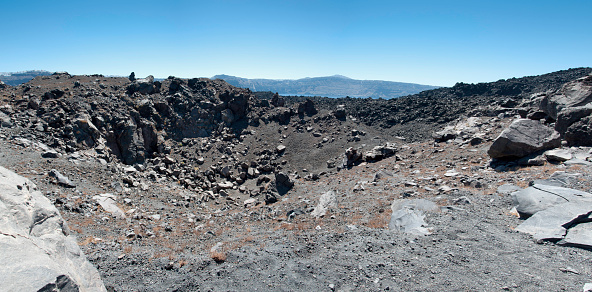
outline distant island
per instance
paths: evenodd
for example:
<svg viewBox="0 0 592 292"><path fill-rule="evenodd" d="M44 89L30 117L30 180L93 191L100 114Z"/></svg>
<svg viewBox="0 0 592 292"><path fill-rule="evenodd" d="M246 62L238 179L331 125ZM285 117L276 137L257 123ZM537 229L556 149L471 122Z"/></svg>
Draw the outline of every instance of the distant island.
<svg viewBox="0 0 592 292"><path fill-rule="evenodd" d="M282 95L291 96L354 97L368 98L366 97L389 99L409 95L416 94L423 91L439 88L439 86L424 85L420 84L375 80L358 80L339 75L323 77L305 78L294 80L258 79L250 79L226 75L216 75L210 79L221 79L236 87L247 88L255 92L276 92ZM14 86L28 82L37 76L47 76L53 74L53 72L42 70L30 70L19 72L0 72L0 80L9 85Z"/></svg>
<svg viewBox="0 0 592 292"><path fill-rule="evenodd" d="M31 71L16 72L12 72L0 73L0 80L6 84L11 85L9 86L14 86L25 83L31 80L37 76L47 76L53 74L53 72L46 71L42 70L29 70Z"/></svg>
<svg viewBox="0 0 592 292"><path fill-rule="evenodd" d="M255 79L250 79L226 75L216 75L210 79L221 79L236 87L248 88L253 91L266 91L277 92L282 95L338 97L367 97L389 99L418 93L422 91L438 88L438 86L423 85L419 84L387 81L375 80L358 80L339 75L323 77L306 78L293 80Z"/></svg>

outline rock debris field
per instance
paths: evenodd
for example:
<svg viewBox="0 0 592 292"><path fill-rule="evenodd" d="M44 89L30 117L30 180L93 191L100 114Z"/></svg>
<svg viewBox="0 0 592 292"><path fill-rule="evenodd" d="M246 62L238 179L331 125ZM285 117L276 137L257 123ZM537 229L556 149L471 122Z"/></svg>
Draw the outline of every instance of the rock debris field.
<svg viewBox="0 0 592 292"><path fill-rule="evenodd" d="M537 76L479 84L461 84L391 100L285 97L270 93L255 93L228 85L223 80L168 78L164 80L72 75L64 73L38 77L17 87L0 84L0 255L0 279L8 291L427 291L586 291L592 288L592 131L592 69L578 68Z"/></svg>

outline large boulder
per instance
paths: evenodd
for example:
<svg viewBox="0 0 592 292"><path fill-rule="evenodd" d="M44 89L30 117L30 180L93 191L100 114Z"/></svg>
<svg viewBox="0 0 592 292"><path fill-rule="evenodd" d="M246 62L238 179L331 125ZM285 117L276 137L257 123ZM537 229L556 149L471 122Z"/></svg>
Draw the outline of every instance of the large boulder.
<svg viewBox="0 0 592 292"><path fill-rule="evenodd" d="M279 194L282 195L286 194L294 185L294 181L287 174L283 172L279 172L275 174L275 178L276 188L277 189Z"/></svg>
<svg viewBox="0 0 592 292"><path fill-rule="evenodd" d="M566 108L583 106L592 102L592 74L567 83L559 90L557 92L548 95L543 98L541 102L540 107L544 112L554 119L557 119L558 115L562 109Z"/></svg>
<svg viewBox="0 0 592 292"><path fill-rule="evenodd" d="M541 109L552 118L556 120L555 128L560 134L570 145L583 146L587 146L592 145L592 127L590 123L592 120L592 75L587 76L565 84L561 89L554 93L546 96L542 99L540 105Z"/></svg>
<svg viewBox="0 0 592 292"><path fill-rule="evenodd" d="M100 132L97 128L92 122L90 116L84 115L75 120L73 124L74 126L74 135L76 138L77 142L87 147L91 147L95 146L101 136Z"/></svg>
<svg viewBox="0 0 592 292"><path fill-rule="evenodd" d="M396 154L397 149L394 143L387 143L386 145L376 146L370 151L364 153L363 155L363 159L368 162L377 161L390 157Z"/></svg>
<svg viewBox="0 0 592 292"><path fill-rule="evenodd" d="M151 94L159 91L159 83L154 83L154 78L151 74L147 77L142 79L136 79L130 84L127 87L127 92L130 94L134 94L132 93L138 92L141 94ZM135 74L134 77L135 78Z"/></svg>
<svg viewBox="0 0 592 292"><path fill-rule="evenodd" d="M440 131L432 133L432 138L437 142L445 142L454 139L458 137L462 137L466 139L473 136L479 132L482 125L482 120L478 117L470 117L466 119L458 121L455 125L449 125Z"/></svg>
<svg viewBox="0 0 592 292"><path fill-rule="evenodd" d="M2 265L0 276L0 281L3 291L106 291L103 283L97 270L86 259L79 247L74 236L69 234L69 230L65 222L54 205L37 190L35 185L30 181L0 166L0 261Z"/></svg>
<svg viewBox="0 0 592 292"><path fill-rule="evenodd" d="M13 126L13 124L10 117L6 114L2 112L0 112L0 126L3 127L9 128Z"/></svg>
<svg viewBox="0 0 592 292"><path fill-rule="evenodd" d="M564 135L565 140L571 145L578 146L592 146L592 116L587 116L576 122L570 125L570 126L567 130Z"/></svg>
<svg viewBox="0 0 592 292"><path fill-rule="evenodd" d="M297 112L299 116L307 115L308 116L312 116L318 113L318 112L313 101L312 100L307 98L305 102L298 104Z"/></svg>
<svg viewBox="0 0 592 292"><path fill-rule="evenodd" d="M588 249L592 249L592 194L573 189L548 185L534 184L536 185L511 194L516 208L516 209L522 217L529 217L523 223L517 226L515 230L522 232L531 234L536 240L546 240L556 242L560 245L579 247ZM557 176L562 176L565 174L560 174Z"/></svg>
<svg viewBox="0 0 592 292"><path fill-rule="evenodd" d="M552 129L542 124L538 121L527 119L519 119L515 121L505 130L496 139L490 147L488 151L489 156L496 159L514 159L524 157L542 150L546 150L556 148L561 145L561 141L559 133Z"/></svg>

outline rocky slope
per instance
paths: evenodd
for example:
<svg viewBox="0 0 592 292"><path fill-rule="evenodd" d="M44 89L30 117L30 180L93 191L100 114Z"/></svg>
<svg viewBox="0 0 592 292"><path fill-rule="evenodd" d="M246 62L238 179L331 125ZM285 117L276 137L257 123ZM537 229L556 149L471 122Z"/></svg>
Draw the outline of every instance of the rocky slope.
<svg viewBox="0 0 592 292"><path fill-rule="evenodd" d="M589 281L591 251L533 241L530 235L513 230L526 221L514 215L514 203L510 193L549 178L562 183L562 187L590 192L589 144L563 148L581 161L559 162L556 155L536 153L523 163L515 160L492 161L487 153L497 136L518 117L538 117L541 124L555 122L540 112L540 100L566 88L564 83L588 75L589 67L482 85L457 85L395 100L303 99L275 96L260 98L248 90L235 88L220 80L169 78L160 82L150 78L136 80L62 74L37 78L27 84L1 89L0 161L2 165L30 178L61 212L90 260L95 264L108 288L118 291L273 290L423 290L443 287L447 290L580 290ZM440 130L448 131L446 135L431 135Z"/></svg>

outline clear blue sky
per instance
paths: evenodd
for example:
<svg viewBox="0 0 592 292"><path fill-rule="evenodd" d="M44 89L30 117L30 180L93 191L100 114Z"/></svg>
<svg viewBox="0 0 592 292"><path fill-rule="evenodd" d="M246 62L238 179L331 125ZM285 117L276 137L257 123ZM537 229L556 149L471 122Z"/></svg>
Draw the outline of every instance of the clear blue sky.
<svg viewBox="0 0 592 292"><path fill-rule="evenodd" d="M39 69L84 74L127 75L134 70L138 77L147 76L210 77L219 73L249 78L292 79L340 74L357 79L373 79L450 86L457 82L487 82L505 78L536 75L574 67L592 67L592 0L487 1L483 0L459 1L305 1L224 1L151 1L24 1L0 0L0 14L3 29L0 35L0 72L7 72Z"/></svg>

